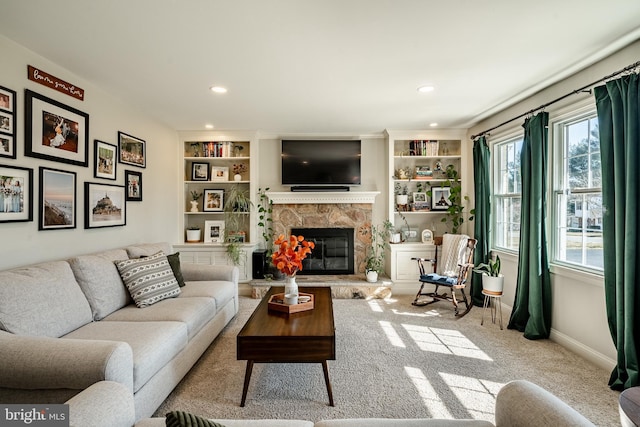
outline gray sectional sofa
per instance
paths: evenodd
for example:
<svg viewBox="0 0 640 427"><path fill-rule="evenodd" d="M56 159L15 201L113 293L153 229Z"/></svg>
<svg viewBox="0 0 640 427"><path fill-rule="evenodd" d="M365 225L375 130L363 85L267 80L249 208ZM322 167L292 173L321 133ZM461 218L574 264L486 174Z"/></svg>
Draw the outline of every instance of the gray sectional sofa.
<svg viewBox="0 0 640 427"><path fill-rule="evenodd" d="M0 403L70 403L72 425L132 426L139 419L150 417L238 311L238 269L232 266L180 265L186 285L179 288L178 294L143 308L137 308L114 262L154 255L160 251L170 255L173 249L166 242L130 246L53 262L46 262L0 272ZM107 417L101 425L97 414L103 414ZM87 423L86 414L91 414L91 422Z"/></svg>

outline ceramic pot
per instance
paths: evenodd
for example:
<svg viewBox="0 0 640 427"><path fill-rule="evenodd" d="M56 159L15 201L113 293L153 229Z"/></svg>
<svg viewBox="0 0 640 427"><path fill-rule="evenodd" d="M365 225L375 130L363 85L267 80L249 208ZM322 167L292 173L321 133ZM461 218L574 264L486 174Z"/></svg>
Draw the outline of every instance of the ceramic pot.
<svg viewBox="0 0 640 427"><path fill-rule="evenodd" d="M396 203L399 205L407 205L408 203L408 195L396 195Z"/></svg>
<svg viewBox="0 0 640 427"><path fill-rule="evenodd" d="M293 275L291 276L287 276L286 279L284 291L285 296L286 295L296 295L296 297L299 293L298 290L298 286L296 282L296 277L297 276Z"/></svg>
<svg viewBox="0 0 640 427"><path fill-rule="evenodd" d="M366 278L367 282L374 283L378 281L378 272L373 270L370 270L366 272Z"/></svg>
<svg viewBox="0 0 640 427"><path fill-rule="evenodd" d="M488 293L492 295L502 295L503 291L504 283L504 278L502 274L497 277L493 276L489 276L483 273L482 278L482 282L483 290Z"/></svg>
<svg viewBox="0 0 640 427"><path fill-rule="evenodd" d="M242 178L241 174L235 174L234 177L234 181L241 181L242 179Z"/></svg>
<svg viewBox="0 0 640 427"><path fill-rule="evenodd" d="M187 238L186 237L187 242L200 242L201 229L189 230L190 229L186 230L186 234Z"/></svg>

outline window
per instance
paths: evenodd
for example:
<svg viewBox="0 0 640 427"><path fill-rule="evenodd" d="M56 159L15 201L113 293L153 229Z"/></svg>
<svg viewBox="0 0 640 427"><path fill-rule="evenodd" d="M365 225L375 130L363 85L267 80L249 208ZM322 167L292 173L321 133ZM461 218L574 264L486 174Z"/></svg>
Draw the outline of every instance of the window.
<svg viewBox="0 0 640 427"><path fill-rule="evenodd" d="M517 251L519 247L520 228L521 190L520 156L523 142L522 136L494 144L494 154L493 171L494 175L493 184L494 189L493 206L493 247Z"/></svg>
<svg viewBox="0 0 640 427"><path fill-rule="evenodd" d="M598 120L595 111L558 121L554 126L554 171L555 181L553 214L554 230L552 259L555 262L586 269L603 271L601 167Z"/></svg>

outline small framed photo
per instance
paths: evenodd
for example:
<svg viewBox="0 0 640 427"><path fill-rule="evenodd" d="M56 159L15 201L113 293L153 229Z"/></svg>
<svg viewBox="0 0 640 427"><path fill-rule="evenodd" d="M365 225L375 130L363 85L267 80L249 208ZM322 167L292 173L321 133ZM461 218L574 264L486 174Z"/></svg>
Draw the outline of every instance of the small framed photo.
<svg viewBox="0 0 640 427"><path fill-rule="evenodd" d="M125 201L142 201L142 173L137 171L129 170L125 170L125 176L126 194Z"/></svg>
<svg viewBox="0 0 640 427"><path fill-rule="evenodd" d="M11 134L15 133L14 132L14 123L13 114L8 113L3 111L0 111L0 132Z"/></svg>
<svg viewBox="0 0 640 427"><path fill-rule="evenodd" d="M225 225L224 221L216 220L205 221L204 234L204 243L224 243L224 231Z"/></svg>
<svg viewBox="0 0 640 427"><path fill-rule="evenodd" d="M39 217L38 230L71 229L76 228L76 194L77 188L76 173L68 171L40 167L39 172Z"/></svg>
<svg viewBox="0 0 640 427"><path fill-rule="evenodd" d="M25 156L32 157L86 167L88 166L89 138L89 115L71 107L27 89L25 101Z"/></svg>
<svg viewBox="0 0 640 427"><path fill-rule="evenodd" d="M85 182L85 229L119 226L126 226L126 216L125 187L116 185L104 184L99 183Z"/></svg>
<svg viewBox="0 0 640 427"><path fill-rule="evenodd" d="M12 114L15 114L16 106L16 92L12 90L5 87L0 86L0 110L5 111Z"/></svg>
<svg viewBox="0 0 640 427"><path fill-rule="evenodd" d="M421 237L422 243L427 244L433 244L434 242L433 237L433 233L431 230L427 229L426 229L422 231Z"/></svg>
<svg viewBox="0 0 640 427"><path fill-rule="evenodd" d="M0 157L5 157L15 159L16 157L16 141L13 135L7 135L0 133Z"/></svg>
<svg viewBox="0 0 640 427"><path fill-rule="evenodd" d="M146 141L120 131L118 133L118 142L120 153L120 163L127 164L134 166L145 168L146 166L146 150L145 152Z"/></svg>
<svg viewBox="0 0 640 427"><path fill-rule="evenodd" d="M209 164L200 162L193 162L191 169L191 181L209 181Z"/></svg>
<svg viewBox="0 0 640 427"><path fill-rule="evenodd" d="M450 195L450 187L432 187L432 197L431 210L447 210L451 206Z"/></svg>
<svg viewBox="0 0 640 427"><path fill-rule="evenodd" d="M245 243L246 235L247 234L243 231L232 231L234 232L229 232L226 237L226 241L230 243Z"/></svg>
<svg viewBox="0 0 640 427"><path fill-rule="evenodd" d="M228 181L229 179L229 167L212 166L211 175L211 181Z"/></svg>
<svg viewBox="0 0 640 427"><path fill-rule="evenodd" d="M111 144L98 140L94 140L94 177L107 179L116 180L117 147L116 145Z"/></svg>
<svg viewBox="0 0 640 427"><path fill-rule="evenodd" d="M204 189L203 206L203 212L218 212L223 211L224 190L220 189Z"/></svg>
<svg viewBox="0 0 640 427"><path fill-rule="evenodd" d="M426 202L427 200L427 194L423 192L414 192L413 195L413 201L414 203L421 202Z"/></svg>
<svg viewBox="0 0 640 427"><path fill-rule="evenodd" d="M0 165L0 223L7 222L24 222L33 221L33 169L13 166Z"/></svg>

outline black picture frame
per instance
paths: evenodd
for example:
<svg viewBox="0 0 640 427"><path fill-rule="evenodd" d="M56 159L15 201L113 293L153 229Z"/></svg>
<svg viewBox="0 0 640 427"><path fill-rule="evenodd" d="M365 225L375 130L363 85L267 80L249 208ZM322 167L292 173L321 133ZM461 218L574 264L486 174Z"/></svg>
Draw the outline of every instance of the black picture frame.
<svg viewBox="0 0 640 427"><path fill-rule="evenodd" d="M203 195L203 212L222 212L224 205L224 189L205 189Z"/></svg>
<svg viewBox="0 0 640 427"><path fill-rule="evenodd" d="M79 110L37 93L26 89L25 94L25 156L70 164L84 167L88 167L89 139L89 115Z"/></svg>
<svg viewBox="0 0 640 427"><path fill-rule="evenodd" d="M432 187L431 192L432 192L431 203L431 210L447 210L451 205L450 197L451 193L450 187Z"/></svg>
<svg viewBox="0 0 640 427"><path fill-rule="evenodd" d="M47 230L72 229L76 228L77 181L76 172L62 170L44 167L39 167L39 213L38 230L42 231Z"/></svg>
<svg viewBox="0 0 640 427"><path fill-rule="evenodd" d="M118 147L116 145L95 139L94 142L94 177L111 180L116 180L117 176L117 152Z"/></svg>
<svg viewBox="0 0 640 427"><path fill-rule="evenodd" d="M0 198L2 198L0 205L0 223L13 222L28 222L33 221L33 169L21 167L5 165L0 165ZM17 193L11 186L18 185ZM14 208L16 199L13 198L17 196L17 209ZM7 179L11 179L10 183L6 185ZM14 181L18 183L22 181L22 184L14 184ZM5 209L10 205L12 207L8 210ZM11 199L5 198L10 195Z"/></svg>
<svg viewBox="0 0 640 427"><path fill-rule="evenodd" d="M209 172L210 174L209 164L205 162L192 162L191 169L191 181L209 181L210 177Z"/></svg>
<svg viewBox="0 0 640 427"><path fill-rule="evenodd" d="M119 162L125 164L137 167L146 168L146 141L118 130Z"/></svg>
<svg viewBox="0 0 640 427"><path fill-rule="evenodd" d="M125 178L126 194L125 201L140 202L143 200L142 172L130 170L125 170Z"/></svg>
<svg viewBox="0 0 640 427"><path fill-rule="evenodd" d="M85 214L84 229L111 227L122 226L126 226L126 195L125 186L101 183L85 182Z"/></svg>
<svg viewBox="0 0 640 427"><path fill-rule="evenodd" d="M16 159L16 126L17 121L16 106L16 92L6 87L0 86L0 157L14 159Z"/></svg>

